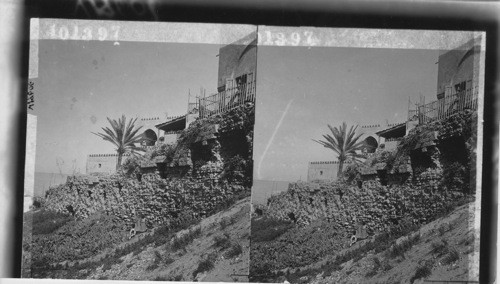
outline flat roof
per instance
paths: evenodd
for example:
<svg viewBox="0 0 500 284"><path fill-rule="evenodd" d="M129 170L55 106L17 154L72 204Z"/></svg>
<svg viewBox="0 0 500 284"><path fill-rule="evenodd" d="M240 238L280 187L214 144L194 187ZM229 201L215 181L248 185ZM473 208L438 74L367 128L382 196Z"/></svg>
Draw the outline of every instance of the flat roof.
<svg viewBox="0 0 500 284"><path fill-rule="evenodd" d="M155 127L166 132L171 131L173 131L184 130L186 126L186 114L182 116L178 117L169 121L165 122L155 125Z"/></svg>

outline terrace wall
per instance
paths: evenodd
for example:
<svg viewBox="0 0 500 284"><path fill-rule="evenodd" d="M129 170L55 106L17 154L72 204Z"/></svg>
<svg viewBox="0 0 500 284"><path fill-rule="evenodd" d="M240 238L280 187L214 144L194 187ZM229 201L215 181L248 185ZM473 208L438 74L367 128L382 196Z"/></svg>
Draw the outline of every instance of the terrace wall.
<svg viewBox="0 0 500 284"><path fill-rule="evenodd" d="M362 222L367 225L370 231L385 231L390 224L398 224L405 216L410 218L413 223L425 222L433 217L444 208L447 203L463 196L460 192L433 192L422 187L402 186L387 187L379 184L375 187L369 188L365 186L361 189L341 183L318 184L306 183L291 183L287 191L269 198L266 213L270 216L283 220L291 220L303 225L308 224L315 220L321 219L329 221L335 227L354 230L357 223Z"/></svg>
<svg viewBox="0 0 500 284"><path fill-rule="evenodd" d="M155 174L144 174L141 181L131 178L125 178L118 176L101 177L89 176L83 176L69 177L67 183L50 189L47 193L45 205L46 209L64 213L70 213L79 218L86 218L97 211L116 216L120 219L131 224L140 213L146 218L148 225L165 224L181 221L182 216L201 217L209 215L232 199L242 195L249 195L249 188L236 185L219 185L203 182L193 182L179 179L173 180L165 180Z"/></svg>

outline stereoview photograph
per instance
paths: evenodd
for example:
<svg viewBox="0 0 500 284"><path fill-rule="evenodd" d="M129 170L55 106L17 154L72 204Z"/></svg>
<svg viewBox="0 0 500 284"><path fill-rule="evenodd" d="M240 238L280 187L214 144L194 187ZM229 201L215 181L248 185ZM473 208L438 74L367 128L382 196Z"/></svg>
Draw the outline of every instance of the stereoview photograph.
<svg viewBox="0 0 500 284"><path fill-rule="evenodd" d="M253 167L252 148L256 92L257 28L248 26L34 19L31 23L30 66L23 247L23 278L103 279L248 282L250 219L250 199Z"/></svg>
<svg viewBox="0 0 500 284"><path fill-rule="evenodd" d="M482 118L484 73L485 34L478 32L331 29L259 27L258 78L254 154L255 167L252 200L250 282L274 283L478 283L480 198L482 131L478 123Z"/></svg>

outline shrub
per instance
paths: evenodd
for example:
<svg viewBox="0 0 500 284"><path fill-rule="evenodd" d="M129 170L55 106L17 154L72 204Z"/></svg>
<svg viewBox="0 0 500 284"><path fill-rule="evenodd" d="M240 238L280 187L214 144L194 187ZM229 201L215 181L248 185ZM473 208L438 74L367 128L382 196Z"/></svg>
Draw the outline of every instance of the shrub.
<svg viewBox="0 0 500 284"><path fill-rule="evenodd" d="M268 218L263 218L259 220L255 220L255 219L251 221L251 240L254 242L262 242L271 241L283 234L291 228L294 227L293 223L286 221L279 220L266 217Z"/></svg>
<svg viewBox="0 0 500 284"><path fill-rule="evenodd" d="M75 219L73 217L60 213L44 210L33 213L32 232L33 235L41 235L50 234L58 229L70 221L72 221Z"/></svg>
<svg viewBox="0 0 500 284"><path fill-rule="evenodd" d="M411 277L410 282L413 283L414 283L415 280L423 278L430 276L432 272L432 268L433 264L432 261L428 261L423 264L424 265L419 266L415 272L415 274Z"/></svg>
<svg viewBox="0 0 500 284"><path fill-rule="evenodd" d="M184 234L179 237L175 236L172 242L172 249L175 251L182 249L183 249L188 245L195 239L201 235L201 227L197 227L196 229L189 230L188 232Z"/></svg>
<svg viewBox="0 0 500 284"><path fill-rule="evenodd" d="M445 254L449 252L449 247L448 243L445 239L441 239L441 240L432 244L432 253L438 256L444 255Z"/></svg>
<svg viewBox="0 0 500 284"><path fill-rule="evenodd" d="M226 258L233 258L241 254L242 252L242 246L238 243L233 243L229 249L225 254Z"/></svg>
<svg viewBox="0 0 500 284"><path fill-rule="evenodd" d="M230 239L230 237L228 233L224 233L222 236L218 236L214 237L214 246L218 248L224 249L228 248L231 244Z"/></svg>
<svg viewBox="0 0 500 284"><path fill-rule="evenodd" d="M225 230L227 226L234 224L236 222L236 218L233 216L231 217L223 217L219 223L220 224L220 228L221 230Z"/></svg>
<svg viewBox="0 0 500 284"><path fill-rule="evenodd" d="M389 254L390 257L400 257L405 258L404 254L413 247L413 245L417 243L420 239L420 233L418 233L413 236L411 236L406 239L405 239L399 244L394 245Z"/></svg>
<svg viewBox="0 0 500 284"><path fill-rule="evenodd" d="M450 249L447 255L443 258L442 263L446 265L447 265L456 261L459 260L460 256L458 251L454 248Z"/></svg>
<svg viewBox="0 0 500 284"><path fill-rule="evenodd" d="M215 260L216 262L217 255L212 253L213 254L210 254L199 262L198 265L198 266L193 272L193 277L197 277L195 276L199 273L202 273L208 271L209 271L214 268Z"/></svg>
<svg viewBox="0 0 500 284"><path fill-rule="evenodd" d="M445 223L443 224L438 228L439 236L443 236L448 230L449 232L450 226L447 224Z"/></svg>
<svg viewBox="0 0 500 284"><path fill-rule="evenodd" d="M162 261L163 259L161 255L158 251L155 251L155 257L153 263L146 268L146 270L153 270L159 267L159 265Z"/></svg>

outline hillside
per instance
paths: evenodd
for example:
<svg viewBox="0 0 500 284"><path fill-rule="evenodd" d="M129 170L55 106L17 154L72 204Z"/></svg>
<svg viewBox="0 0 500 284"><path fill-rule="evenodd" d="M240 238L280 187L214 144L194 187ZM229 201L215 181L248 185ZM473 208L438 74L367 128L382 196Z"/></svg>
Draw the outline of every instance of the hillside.
<svg viewBox="0 0 500 284"><path fill-rule="evenodd" d="M285 279L291 283L311 283L316 284L339 283L427 283L423 280L433 280L434 284L438 280L446 280L469 281L473 283L478 280L478 260L473 256L475 235L478 236L479 231L474 232L473 219L474 202L470 202L455 208L452 212L402 236L392 241L386 237L361 241L349 248L334 252L311 264L289 270L278 271L278 281L284 281Z"/></svg>
<svg viewBox="0 0 500 284"><path fill-rule="evenodd" d="M136 236L130 240L122 237L127 233L122 232L113 246L99 253L86 258L62 262L43 269L34 265L33 275L37 277L54 278L152 280L219 281L248 282L249 246L250 223L249 218L250 210L249 197L238 201L227 209L208 217L181 230L168 231L160 227ZM69 221L50 234L59 235L68 230L68 226L75 229L75 222ZM96 218L104 220L102 216L94 216L80 222L93 222L94 229L104 222L91 219ZM80 232L76 231L73 234L84 233L89 235L88 230L84 229ZM81 223L78 228L85 228Z"/></svg>

